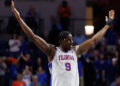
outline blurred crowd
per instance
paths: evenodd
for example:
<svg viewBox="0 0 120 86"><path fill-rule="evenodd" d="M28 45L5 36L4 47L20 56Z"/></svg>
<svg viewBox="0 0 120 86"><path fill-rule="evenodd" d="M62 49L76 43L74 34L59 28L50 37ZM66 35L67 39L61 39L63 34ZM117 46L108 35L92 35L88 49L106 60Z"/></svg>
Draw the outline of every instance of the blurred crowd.
<svg viewBox="0 0 120 86"><path fill-rule="evenodd" d="M7 28L9 33L13 35L12 36L8 41L0 40L0 85L3 86L50 86L50 75L48 67L48 63L47 56L42 52L39 49L35 44L24 35L19 24L13 15L12 14L10 18L9 19ZM116 30L114 24L111 24L110 28L107 32L106 34L100 41L87 51L80 55L78 61L79 76L80 80L80 86L120 86L120 36L118 32ZM60 24L54 16L51 17L51 24L50 31L47 37L44 38L46 41L57 46L59 45L58 36L59 33L63 30L68 30L70 24L70 20L71 10L66 1L63 1L61 5L60 4L59 12ZM25 19L25 21L32 30L36 33L37 25L38 25L36 19L38 16L37 12L36 12L34 7L31 6L29 10ZM83 43L86 40L92 37L93 36L87 36L80 31L82 30L78 30L74 36L73 34L73 39L74 45Z"/></svg>
<svg viewBox="0 0 120 86"><path fill-rule="evenodd" d="M7 41L0 40L0 55L1 56L0 61L0 82L2 85L3 86L17 86L14 84L22 84L26 86L49 86L50 74L48 68L48 63L46 55L40 51L38 47L30 40L25 40L23 35L13 34L11 38ZM87 51L80 55L78 61L78 65L80 81L80 86L119 86L120 84L120 47L120 38L116 31L112 28L114 27L112 25L111 28L108 30L106 34L100 41ZM77 31L77 32L73 37L73 39L74 45L83 43L84 41L88 39L88 37L87 37L79 31ZM52 44L58 45L57 39L59 39L56 37L54 38L49 38L49 40L46 39L44 40L49 41L50 40ZM112 85L114 84L119 84L117 85ZM54 30L53 28L53 31L55 34ZM57 27L55 26L54 26L55 28ZM53 36L52 32L51 33ZM56 38L56 42L55 40Z"/></svg>

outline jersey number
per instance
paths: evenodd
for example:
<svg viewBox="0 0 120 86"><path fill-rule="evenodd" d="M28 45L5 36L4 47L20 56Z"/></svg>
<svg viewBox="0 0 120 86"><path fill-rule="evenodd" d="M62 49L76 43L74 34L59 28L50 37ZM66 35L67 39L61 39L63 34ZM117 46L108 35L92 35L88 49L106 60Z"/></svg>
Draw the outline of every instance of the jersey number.
<svg viewBox="0 0 120 86"><path fill-rule="evenodd" d="M71 64L69 63L65 63L65 69L68 71L72 70L71 69Z"/></svg>

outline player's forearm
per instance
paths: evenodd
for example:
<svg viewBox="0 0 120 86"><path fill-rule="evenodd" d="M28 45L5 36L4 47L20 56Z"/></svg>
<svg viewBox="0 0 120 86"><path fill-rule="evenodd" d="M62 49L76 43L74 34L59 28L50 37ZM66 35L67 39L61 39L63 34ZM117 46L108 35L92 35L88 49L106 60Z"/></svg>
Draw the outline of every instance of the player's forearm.
<svg viewBox="0 0 120 86"><path fill-rule="evenodd" d="M17 10L16 9L15 7L14 9L12 9L13 12L16 18L20 24L20 26L21 26L23 30L26 34L28 36L32 39L34 39L34 33L32 31L25 23L21 18Z"/></svg>
<svg viewBox="0 0 120 86"><path fill-rule="evenodd" d="M95 43L99 41L105 34L108 29L109 29L109 25L105 25L99 32L95 34L92 38Z"/></svg>
<svg viewBox="0 0 120 86"><path fill-rule="evenodd" d="M18 23L19 21L21 28L22 26L22 29L28 37L34 40L34 37L35 35L32 31L25 23L20 17L18 20Z"/></svg>

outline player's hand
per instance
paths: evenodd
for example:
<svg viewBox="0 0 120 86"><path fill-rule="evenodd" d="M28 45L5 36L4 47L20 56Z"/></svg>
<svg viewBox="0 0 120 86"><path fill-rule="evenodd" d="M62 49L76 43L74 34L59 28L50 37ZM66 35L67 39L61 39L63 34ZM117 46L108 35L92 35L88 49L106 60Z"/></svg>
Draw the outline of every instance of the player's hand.
<svg viewBox="0 0 120 86"><path fill-rule="evenodd" d="M110 10L109 13L109 17L106 16L105 20L106 19L105 21L107 22L110 17L113 21L114 20L115 12L114 10Z"/></svg>
<svg viewBox="0 0 120 86"><path fill-rule="evenodd" d="M16 8L15 7L14 2L13 0L11 5L12 11L16 17L16 18L20 18L20 15Z"/></svg>
<svg viewBox="0 0 120 86"><path fill-rule="evenodd" d="M110 10L109 13L109 18L114 19L115 11L114 10Z"/></svg>

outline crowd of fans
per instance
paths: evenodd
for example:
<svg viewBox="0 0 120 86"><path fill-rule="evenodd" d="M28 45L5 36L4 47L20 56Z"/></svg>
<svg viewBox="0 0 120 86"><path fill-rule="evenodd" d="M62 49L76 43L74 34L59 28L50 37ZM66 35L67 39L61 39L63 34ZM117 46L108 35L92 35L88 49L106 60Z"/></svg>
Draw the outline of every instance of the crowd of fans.
<svg viewBox="0 0 120 86"><path fill-rule="evenodd" d="M104 37L94 46L91 48L86 52L79 57L82 57L78 60L78 64L80 79L80 86L119 86L120 84L120 51L119 46L120 48L119 37L120 37L118 33L114 28L114 27L113 23L111 26ZM74 44L80 44L87 40L85 35L80 33L81 32L77 32L73 39ZM116 84L118 85L115 85Z"/></svg>
<svg viewBox="0 0 120 86"><path fill-rule="evenodd" d="M48 68L48 63L47 58L44 53L43 54L31 40L27 41L25 40L23 35L13 34L11 39L7 41L0 41L0 57L1 55L0 62L0 83L4 86L17 86L14 84L22 84L28 86L45 86L49 85L50 76ZM82 54L78 60L78 65L80 80L80 86L118 86L112 84L120 84L119 82L120 64L120 49L119 51L120 43L120 38L115 31L112 31L112 29L109 29L106 34L96 45L91 48L86 52ZM87 37L83 34L79 32L78 31L74 37L73 35L73 40L74 44L80 44L86 40L87 40ZM57 45L58 42L51 43ZM54 38L52 38L51 41L54 41ZM117 80L116 82L114 81ZM22 83L17 83L20 82ZM112 38L113 36L113 40Z"/></svg>
<svg viewBox="0 0 120 86"><path fill-rule="evenodd" d="M50 74L48 68L48 63L46 55L38 49L38 48L32 41L24 39L27 37L25 35L21 34L21 31L16 29L20 29L20 27L13 15L12 15L9 20L8 27L8 32L12 34L12 38L7 41L0 40L0 82L1 86L49 86L50 84ZM80 82L80 86L120 86L120 37L114 28L114 27L113 23L110 28L107 32L105 36L95 45L86 52L82 54L78 60L78 65ZM59 11L60 23L57 22L56 18L52 16L51 19L51 24L50 31L48 35L45 40L52 44L56 45L57 46L59 45L58 40L58 34L63 30L68 30L69 26L70 17L71 13L71 9L69 7L67 2L63 2L59 9ZM31 6L28 13L27 12L26 22L33 30L35 32L37 28L36 17L37 19L37 14L34 8ZM76 34L73 36L73 40L74 44L80 44L82 43L89 38L78 30Z"/></svg>

